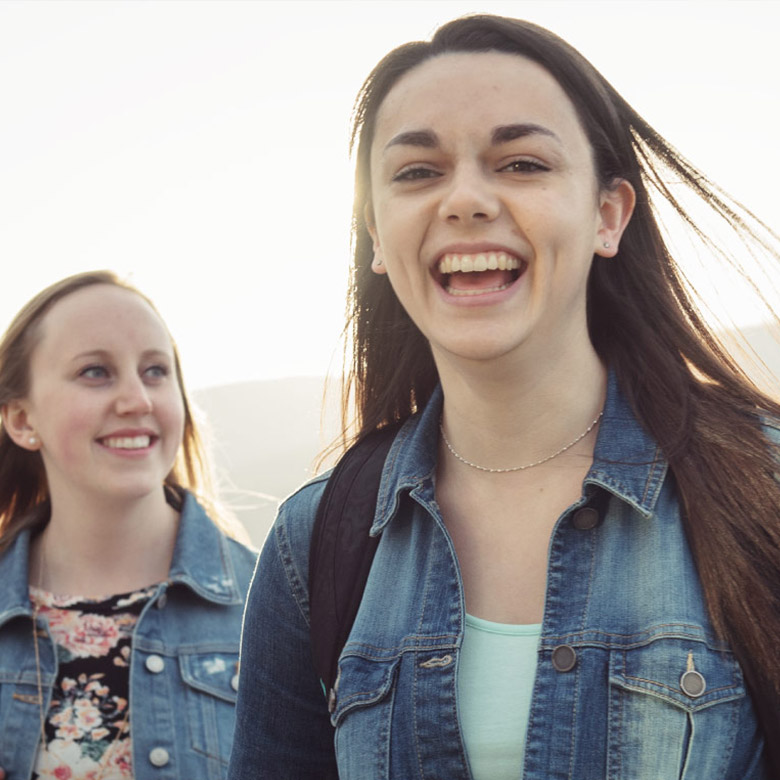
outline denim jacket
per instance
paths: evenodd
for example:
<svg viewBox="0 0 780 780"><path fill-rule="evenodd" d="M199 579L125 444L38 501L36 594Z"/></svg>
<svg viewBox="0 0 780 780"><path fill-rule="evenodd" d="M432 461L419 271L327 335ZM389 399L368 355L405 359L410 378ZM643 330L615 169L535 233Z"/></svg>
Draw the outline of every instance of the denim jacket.
<svg viewBox="0 0 780 780"><path fill-rule="evenodd" d="M592 467L584 480L581 498L559 517L549 543L545 607L521 778L528 780L763 780L762 739L738 662L714 636L682 525L674 481L662 452L639 425L611 375ZM372 532L382 536L351 635L341 655L335 705L330 713L312 667L309 641L307 582L309 536L326 477L314 480L285 501L259 560L245 615L236 734L228 780L293 780L334 778L349 780L465 780L471 776L459 726L457 669L464 628L464 594L457 559L434 496L434 476L442 398L439 390L421 414L405 423L386 459Z"/></svg>
<svg viewBox="0 0 780 780"><path fill-rule="evenodd" d="M234 724L238 653L243 605L256 556L252 551L222 534L191 495L186 493L168 581L160 584L140 615L133 634L130 667L130 704L134 780L224 780ZM32 613L28 592L28 558L30 530L23 532L0 559L0 762L8 780L28 780L32 773L40 739L40 711L32 630ZM48 708L57 671L56 653L44 619L39 617L39 641L44 706Z"/></svg>

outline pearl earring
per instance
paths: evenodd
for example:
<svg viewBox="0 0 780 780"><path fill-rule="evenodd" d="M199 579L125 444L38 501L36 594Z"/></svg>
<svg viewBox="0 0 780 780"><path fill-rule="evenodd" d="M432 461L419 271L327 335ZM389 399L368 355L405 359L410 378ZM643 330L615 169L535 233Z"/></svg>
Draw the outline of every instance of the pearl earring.
<svg viewBox="0 0 780 780"><path fill-rule="evenodd" d="M30 436L28 440L29 445L34 446L38 443L36 437L34 436Z"/></svg>
<svg viewBox="0 0 780 780"><path fill-rule="evenodd" d="M610 243L608 242L604 242L603 244L603 248L607 249L610 248Z"/></svg>

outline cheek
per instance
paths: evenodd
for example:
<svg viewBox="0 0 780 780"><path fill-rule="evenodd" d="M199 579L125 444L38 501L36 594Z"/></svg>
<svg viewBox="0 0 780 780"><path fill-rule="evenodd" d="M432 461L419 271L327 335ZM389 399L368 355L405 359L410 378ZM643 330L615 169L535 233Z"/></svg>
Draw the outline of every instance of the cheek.
<svg viewBox="0 0 780 780"><path fill-rule="evenodd" d="M64 398L62 392L50 397L41 397L36 404L37 409L48 410L45 414L36 414L34 421L45 447L50 450L56 450L65 456L75 455L98 434L100 416L96 411L94 402L88 402L77 394Z"/></svg>
<svg viewBox="0 0 780 780"><path fill-rule="evenodd" d="M408 198L402 201L398 199L379 200L374 207L374 213L376 236L385 257L401 256L405 257L407 253L417 251L423 242L431 221L430 210L421 199Z"/></svg>
<svg viewBox="0 0 780 780"><path fill-rule="evenodd" d="M176 392L158 402L157 411L157 415L161 425L165 428L166 437L171 445L177 449L182 440L184 429L185 417L183 401L180 394Z"/></svg>

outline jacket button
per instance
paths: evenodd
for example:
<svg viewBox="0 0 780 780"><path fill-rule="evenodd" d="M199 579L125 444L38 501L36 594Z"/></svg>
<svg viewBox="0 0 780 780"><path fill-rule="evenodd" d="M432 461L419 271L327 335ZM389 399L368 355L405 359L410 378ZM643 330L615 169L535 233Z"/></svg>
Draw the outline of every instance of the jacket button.
<svg viewBox="0 0 780 780"><path fill-rule="evenodd" d="M577 659L576 651L570 645L561 645L554 648L552 655L552 664L556 671L563 672L567 672L575 667Z"/></svg>
<svg viewBox="0 0 780 780"><path fill-rule="evenodd" d="M579 530L591 530L599 525L600 519L599 514L597 510L591 507L582 507L573 514L572 522L575 528Z"/></svg>
<svg viewBox="0 0 780 780"><path fill-rule="evenodd" d="M165 665L163 658L158 655L152 654L146 660L145 665L148 671L155 674L162 672Z"/></svg>
<svg viewBox="0 0 780 780"><path fill-rule="evenodd" d="M694 670L690 671L686 671L682 676L680 680L681 691L691 698L698 698L705 692L706 684L705 678L697 671Z"/></svg>
<svg viewBox="0 0 780 780"><path fill-rule="evenodd" d="M163 609L167 604L167 595L164 591L159 597L156 603L156 607L159 609Z"/></svg>
<svg viewBox="0 0 780 780"><path fill-rule="evenodd" d="M230 685L234 691L238 691L239 683L239 675L235 673L231 679Z"/></svg>
<svg viewBox="0 0 780 780"><path fill-rule="evenodd" d="M151 750L149 754L149 761L156 767L162 767L168 764L170 759L168 751L160 746Z"/></svg>

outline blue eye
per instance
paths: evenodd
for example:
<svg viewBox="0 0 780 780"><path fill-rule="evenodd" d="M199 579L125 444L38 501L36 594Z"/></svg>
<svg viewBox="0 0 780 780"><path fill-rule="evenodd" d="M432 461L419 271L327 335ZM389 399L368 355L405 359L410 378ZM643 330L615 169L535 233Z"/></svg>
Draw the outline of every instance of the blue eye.
<svg viewBox="0 0 780 780"><path fill-rule="evenodd" d="M79 376L88 379L103 379L107 378L109 374L107 369L101 365L90 365L79 371Z"/></svg>
<svg viewBox="0 0 780 780"><path fill-rule="evenodd" d="M161 379L167 377L170 373L167 366L159 365L152 365L144 370L144 376L150 379Z"/></svg>

